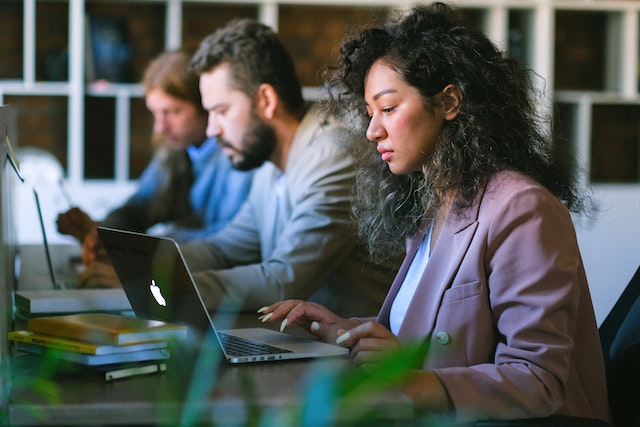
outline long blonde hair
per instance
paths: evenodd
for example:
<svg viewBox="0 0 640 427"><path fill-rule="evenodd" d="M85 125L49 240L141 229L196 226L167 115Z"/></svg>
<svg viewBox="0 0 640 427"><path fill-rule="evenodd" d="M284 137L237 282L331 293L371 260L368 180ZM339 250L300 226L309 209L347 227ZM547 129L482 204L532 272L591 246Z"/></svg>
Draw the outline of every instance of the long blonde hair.
<svg viewBox="0 0 640 427"><path fill-rule="evenodd" d="M175 98L192 104L202 112L204 117L208 113L202 108L201 97L199 89L199 77L189 68L189 64L191 57L189 53L181 49L163 51L150 62L146 69L141 83L144 88L145 94L152 90L158 89ZM152 140L152 144L156 150L164 141L162 137L158 135L153 135Z"/></svg>

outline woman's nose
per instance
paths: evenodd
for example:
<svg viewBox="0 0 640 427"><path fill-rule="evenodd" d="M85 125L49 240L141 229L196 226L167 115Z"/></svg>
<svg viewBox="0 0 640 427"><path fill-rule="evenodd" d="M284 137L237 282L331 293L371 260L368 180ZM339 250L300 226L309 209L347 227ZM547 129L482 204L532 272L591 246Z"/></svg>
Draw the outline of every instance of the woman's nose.
<svg viewBox="0 0 640 427"><path fill-rule="evenodd" d="M366 135L367 139L373 142L376 142L381 140L385 137L385 133L384 128L378 121L375 116L372 116L370 120L369 124L367 128Z"/></svg>

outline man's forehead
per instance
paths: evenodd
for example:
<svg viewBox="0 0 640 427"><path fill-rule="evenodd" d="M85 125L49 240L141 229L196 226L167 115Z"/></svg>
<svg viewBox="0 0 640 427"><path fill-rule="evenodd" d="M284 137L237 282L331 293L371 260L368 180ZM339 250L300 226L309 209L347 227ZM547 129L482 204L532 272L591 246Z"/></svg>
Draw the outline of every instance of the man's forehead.
<svg viewBox="0 0 640 427"><path fill-rule="evenodd" d="M242 91L229 84L228 73L225 71L219 74L217 69L200 75L200 88L202 103L204 108L209 111L231 105L240 102L251 101L247 95Z"/></svg>
<svg viewBox="0 0 640 427"><path fill-rule="evenodd" d="M227 67L218 66L209 71L203 72L200 76L200 86L212 86L224 88L228 86L229 80L228 76L229 72Z"/></svg>

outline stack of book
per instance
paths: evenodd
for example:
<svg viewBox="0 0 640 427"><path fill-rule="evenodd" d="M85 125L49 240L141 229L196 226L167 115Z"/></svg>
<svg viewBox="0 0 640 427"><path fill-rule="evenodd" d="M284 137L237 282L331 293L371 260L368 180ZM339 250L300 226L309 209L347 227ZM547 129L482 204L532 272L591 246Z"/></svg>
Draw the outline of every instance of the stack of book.
<svg viewBox="0 0 640 427"><path fill-rule="evenodd" d="M107 381L138 375L166 371L166 361L170 356L170 343L187 339L188 330L187 326L108 313L78 313L28 319L26 330L9 331L8 338L14 342L17 351L40 354L73 364L88 367L97 372Z"/></svg>
<svg viewBox="0 0 640 427"><path fill-rule="evenodd" d="M75 288L74 289L26 290L19 290L14 293L14 298L16 318L26 323L31 318L66 314L106 312L129 315L133 313L130 303L123 289L97 289Z"/></svg>

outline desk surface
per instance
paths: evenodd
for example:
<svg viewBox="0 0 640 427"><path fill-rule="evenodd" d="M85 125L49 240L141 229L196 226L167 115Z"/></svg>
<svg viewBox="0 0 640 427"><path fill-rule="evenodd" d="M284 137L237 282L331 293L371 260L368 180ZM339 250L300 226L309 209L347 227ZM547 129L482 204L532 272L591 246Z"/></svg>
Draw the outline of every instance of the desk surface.
<svg viewBox="0 0 640 427"><path fill-rule="evenodd" d="M335 413L326 394L326 386L333 384L332 379L349 369L349 359L335 358L320 360L288 361L237 366L216 363L215 358L198 368L190 355L172 355L166 372L111 382L89 375L62 373L47 374L39 359L31 356L15 356L12 365L13 380L9 408L10 425L130 425L141 424L192 425L191 421L219 425L245 425L257 420L291 419L299 415L302 408L307 408L306 416L345 418L364 411L376 410L377 417L410 420L414 409L408 399L399 393L387 392L364 399L357 404L351 403L347 411ZM290 425L301 424L293 421Z"/></svg>

